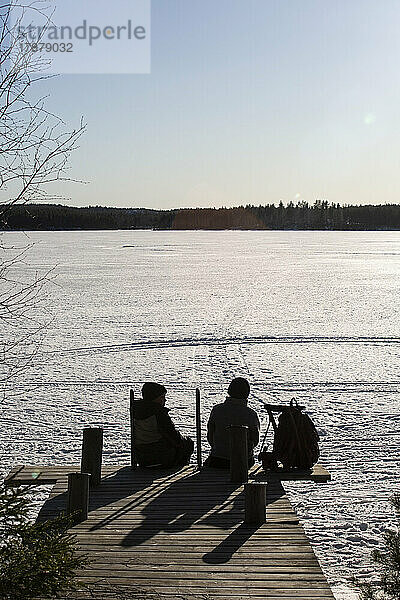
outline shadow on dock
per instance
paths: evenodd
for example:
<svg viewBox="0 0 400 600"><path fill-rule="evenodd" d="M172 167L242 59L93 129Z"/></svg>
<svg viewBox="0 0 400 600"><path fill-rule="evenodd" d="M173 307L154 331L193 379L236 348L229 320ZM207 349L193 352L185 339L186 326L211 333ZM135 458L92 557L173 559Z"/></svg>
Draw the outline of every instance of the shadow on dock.
<svg viewBox="0 0 400 600"><path fill-rule="evenodd" d="M232 501L231 496L234 491L241 487L239 484L226 484L221 486L211 485L202 471L181 479L171 484L143 507L141 513L144 519L139 527L135 528L123 539L122 546L139 545L154 535L162 531L168 533L182 532L190 529L195 524L223 529L230 529L242 521L240 508L243 504L242 494L236 495ZM157 527L154 531L154 526L157 522Z"/></svg>
<svg viewBox="0 0 400 600"><path fill-rule="evenodd" d="M88 555L90 562L88 568L76 574L80 584L87 586L86 590L70 597L76 600L85 600L89 598L119 600L126 598L169 600L173 598L227 600L298 599L333 600L332 593L297 516L286 495L279 475L264 474L255 468L249 474L250 481L267 481L267 522L259 526L245 524L243 486L229 482L229 472L207 469L199 473L192 465L175 471L146 470L104 465L101 484L91 489L88 518L71 528L80 552ZM40 483L54 481L52 493L40 512L40 519L52 518L65 511L67 500L67 478L69 473L79 471L79 465L44 467L34 465L15 469L10 481L13 485L30 482L33 474L40 472ZM310 474L287 474L291 479L327 481L330 476L319 466Z"/></svg>
<svg viewBox="0 0 400 600"><path fill-rule="evenodd" d="M110 528L116 529L124 527L127 519L132 519L133 513L137 513L141 521L119 541L119 545L127 547L140 545L162 532L169 534L188 531L194 526L215 528L230 531L229 535L210 552L203 555L203 562L211 564L218 564L228 562L234 553L258 530L243 523L244 498L242 485L229 482L229 473L225 471L206 470L193 473L179 474L179 470L165 472L160 481L160 471L144 470L133 471L127 467L120 469L109 476L103 478L99 486L90 490L89 519L95 521L87 529L93 533L101 531L107 532ZM39 514L39 520L48 519L66 510L67 494L64 490L59 492L45 502ZM274 500L284 494L283 486L275 484ZM103 518L99 518L108 506L108 510Z"/></svg>

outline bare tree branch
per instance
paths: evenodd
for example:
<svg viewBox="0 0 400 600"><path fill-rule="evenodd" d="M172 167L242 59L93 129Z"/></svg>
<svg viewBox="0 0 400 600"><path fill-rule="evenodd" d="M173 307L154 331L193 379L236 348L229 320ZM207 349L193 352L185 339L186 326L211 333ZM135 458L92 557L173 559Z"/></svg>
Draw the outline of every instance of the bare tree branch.
<svg viewBox="0 0 400 600"><path fill-rule="evenodd" d="M40 15L46 26L52 22L52 4L43 0L34 0L24 4L17 0L0 3L0 229L7 229L7 218L14 206L55 198L48 193L47 184L71 179L68 175L68 164L71 153L78 147L78 143L86 128L82 120L76 128L68 131L62 119L46 108L47 96L34 97L35 85L50 78L45 72L50 63L39 52L35 52L32 44L26 44L21 36L22 25L28 23L31 15ZM7 247L4 235L0 239L0 325L2 332L0 340L0 395L14 393L18 379L32 364L37 354L49 319L42 305L44 289L54 277L54 272L34 273L29 280L25 280L26 266L26 257L30 244L23 248Z"/></svg>

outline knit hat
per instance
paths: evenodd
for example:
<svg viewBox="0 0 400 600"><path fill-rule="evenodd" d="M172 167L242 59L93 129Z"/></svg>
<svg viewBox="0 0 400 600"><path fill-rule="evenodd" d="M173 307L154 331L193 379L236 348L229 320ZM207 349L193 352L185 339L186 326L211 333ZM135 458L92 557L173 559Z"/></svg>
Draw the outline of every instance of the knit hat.
<svg viewBox="0 0 400 600"><path fill-rule="evenodd" d="M163 395L167 392L166 388L162 385L152 382L146 382L142 388L142 396L143 400L147 401L151 401Z"/></svg>
<svg viewBox="0 0 400 600"><path fill-rule="evenodd" d="M233 398L246 400L248 398L250 391L250 386L247 380L241 377L233 379L228 388L228 395Z"/></svg>

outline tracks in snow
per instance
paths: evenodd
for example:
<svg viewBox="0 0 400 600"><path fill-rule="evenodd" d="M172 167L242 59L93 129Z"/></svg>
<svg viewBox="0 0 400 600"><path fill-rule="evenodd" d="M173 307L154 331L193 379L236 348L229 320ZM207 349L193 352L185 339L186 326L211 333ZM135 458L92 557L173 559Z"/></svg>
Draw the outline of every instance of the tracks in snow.
<svg viewBox="0 0 400 600"><path fill-rule="evenodd" d="M120 344L115 344L69 348L44 352L43 355L57 355L78 354L83 355L97 353L139 351L166 348L175 348L205 346L228 346L236 344L240 345L267 344L370 344L388 345L400 344L400 337L343 336L268 336L232 336L197 338L167 339L149 340Z"/></svg>

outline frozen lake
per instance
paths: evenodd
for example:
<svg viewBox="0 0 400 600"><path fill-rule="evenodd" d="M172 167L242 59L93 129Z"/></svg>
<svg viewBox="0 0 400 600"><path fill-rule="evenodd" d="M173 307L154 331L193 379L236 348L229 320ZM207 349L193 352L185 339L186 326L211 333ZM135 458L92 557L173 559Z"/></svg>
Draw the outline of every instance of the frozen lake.
<svg viewBox="0 0 400 600"><path fill-rule="evenodd" d="M201 387L204 431L211 405L224 399L230 378L241 375L249 379L252 387L251 404L266 422L257 400L286 403L294 396L306 406L321 435L322 462L334 476L330 484L294 483L287 487L337 598L349 597L347 582L350 575L371 573L370 552L379 543L392 515L386 499L398 488L400 403L400 232L241 232L103 231L99 232L39 232L27 234L7 233L3 238L9 244L35 243L19 273L28 277L56 266L57 279L47 287L46 305L50 322L40 357L21 380L18 397L8 399L3 406L0 438L3 472L16 463L71 463L79 460L82 426L101 425L105 428L105 462L128 462L128 399L130 386L137 395L144 380L155 380L167 385L171 415L185 433L194 435L194 388Z"/></svg>

